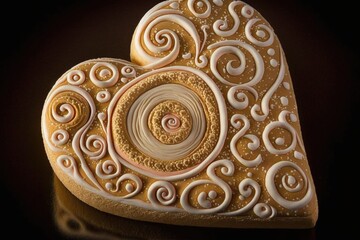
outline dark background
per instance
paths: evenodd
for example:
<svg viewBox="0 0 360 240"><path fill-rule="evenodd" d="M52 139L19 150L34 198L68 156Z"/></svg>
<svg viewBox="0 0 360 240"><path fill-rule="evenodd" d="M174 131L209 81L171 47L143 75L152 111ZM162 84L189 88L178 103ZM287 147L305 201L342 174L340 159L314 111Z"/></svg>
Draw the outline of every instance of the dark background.
<svg viewBox="0 0 360 240"><path fill-rule="evenodd" d="M16 235L24 233L29 237L33 236L37 239L61 239L65 238L55 227L53 219L53 175L44 150L41 137L40 120L42 106L47 94L57 79L71 67L85 60L101 57L109 57L129 59L130 43L133 31L144 13L159 1L154 0L138 1L82 1L12 2L6 7L2 6L1 23L1 100L2 104L1 121L1 146L0 180L1 216L9 225L1 226L1 234L11 233ZM261 12L274 28L281 41L287 57L296 93L305 144L318 195L320 214L317 226L310 230L257 230L190 228L171 227L175 232L183 229L183 236L215 239L225 236L234 236L238 238L263 237L282 239L322 239L329 235L342 234L345 238L355 230L355 223L348 217L356 217L359 210L358 201L354 195L359 190L356 169L359 159L359 129L356 116L359 111L359 44L355 34L359 29L356 8L346 1L331 4L324 0L271 0L248 0L247 2ZM11 225L20 230L16 232L10 230ZM137 223L140 230L142 223Z"/></svg>

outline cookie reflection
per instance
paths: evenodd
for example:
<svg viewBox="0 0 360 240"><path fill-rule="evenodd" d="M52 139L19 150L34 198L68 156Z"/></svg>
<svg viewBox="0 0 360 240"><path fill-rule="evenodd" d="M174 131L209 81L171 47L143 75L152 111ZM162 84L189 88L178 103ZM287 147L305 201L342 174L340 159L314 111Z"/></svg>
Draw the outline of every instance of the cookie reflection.
<svg viewBox="0 0 360 240"><path fill-rule="evenodd" d="M154 223L131 220L102 212L84 203L78 199L68 191L56 176L54 176L54 217L55 223L59 231L68 239L101 239L105 240L122 239L187 239L231 239L235 236L249 237L256 239L264 239L273 236L279 239L315 239L315 229L299 230L284 230L248 229L237 229L200 227L178 226Z"/></svg>
<svg viewBox="0 0 360 240"><path fill-rule="evenodd" d="M106 239L104 240L122 239L191 239L203 236L199 230L199 234L193 231L199 228L188 227L184 227L168 225L153 223L137 221L123 218L102 212L84 203L78 199L68 191L56 176L54 176L54 218L56 226L61 233L68 238L73 239Z"/></svg>

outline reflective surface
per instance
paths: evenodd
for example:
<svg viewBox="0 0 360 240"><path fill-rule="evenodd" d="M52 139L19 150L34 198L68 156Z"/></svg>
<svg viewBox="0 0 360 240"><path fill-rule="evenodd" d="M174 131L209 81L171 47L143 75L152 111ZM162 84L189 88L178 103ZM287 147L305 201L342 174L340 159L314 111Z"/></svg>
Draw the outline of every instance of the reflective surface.
<svg viewBox="0 0 360 240"><path fill-rule="evenodd" d="M70 1L20 4L15 2L6 9L13 9L13 17L1 16L3 39L1 66L1 100L2 104L1 127L1 152L0 183L2 206L12 212L3 214L7 224L1 230L6 233L17 234L10 230L14 225L28 236L34 236L38 239L214 239L233 236L240 238L319 239L330 233L350 234L353 228L343 229L337 225L346 215L354 216L358 210L351 197L354 190L352 179L357 175L352 165L357 159L353 157L359 141L351 141L351 136L357 136L359 128L355 124L356 118L352 117L358 108L359 99L358 58L356 54L359 49L354 36L355 8L344 5L330 5L331 12L322 7L327 1L281 1L247 0L270 21L281 41L287 57L296 93L305 144L319 199L319 220L315 229L305 230L253 230L183 227L133 221L102 213L80 202L70 194L55 180L42 143L40 124L41 109L47 94L60 75L76 64L85 60L100 57L111 57L129 59L129 48L133 30L144 13L159 1L151 0L141 1L98 1L90 1Z"/></svg>

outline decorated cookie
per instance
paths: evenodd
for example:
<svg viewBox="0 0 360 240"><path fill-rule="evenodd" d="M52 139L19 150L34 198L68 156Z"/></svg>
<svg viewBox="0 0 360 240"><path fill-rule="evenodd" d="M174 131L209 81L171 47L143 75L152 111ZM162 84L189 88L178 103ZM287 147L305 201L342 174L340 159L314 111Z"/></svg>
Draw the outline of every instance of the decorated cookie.
<svg viewBox="0 0 360 240"><path fill-rule="evenodd" d="M305 228L314 226L317 219L317 200L302 138L294 91L284 53L278 39L268 22L250 6L240 1L220 0L170 0L158 4L143 17L134 33L131 48L132 62L115 59L97 59L84 62L71 69L58 80L46 99L42 116L42 131L45 147L54 172L69 190L82 201L104 212L134 219L181 225L224 227L291 228Z"/></svg>

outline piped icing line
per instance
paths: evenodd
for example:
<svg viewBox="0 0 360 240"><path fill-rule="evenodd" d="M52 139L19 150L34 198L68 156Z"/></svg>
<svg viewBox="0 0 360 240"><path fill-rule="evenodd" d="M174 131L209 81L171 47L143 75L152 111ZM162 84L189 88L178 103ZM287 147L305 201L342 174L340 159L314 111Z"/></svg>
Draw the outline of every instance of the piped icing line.
<svg viewBox="0 0 360 240"><path fill-rule="evenodd" d="M242 157L239 152L237 148L237 142L238 142L240 138L244 137L250 140L252 142L248 144L248 148L252 151L253 151L257 150L260 146L260 142L257 136L250 134L245 135L245 134L250 128L250 123L248 119L245 115L240 114L236 114L231 117L230 123L231 121L231 124L234 128L239 130L231 140L230 144L230 148L231 152L240 163L250 168L258 166L262 161L263 160L261 154L257 155L256 159L251 160L247 160ZM245 125L241 127L241 120L244 124Z"/></svg>
<svg viewBox="0 0 360 240"><path fill-rule="evenodd" d="M285 110L280 113L278 117L278 121L274 121L268 124L265 128L263 132L262 137L264 144L266 148L270 153L279 155L288 153L289 152L295 150L297 143L298 135L296 131L288 122L286 118L287 114L291 116L291 113L289 111ZM276 128L280 128L284 129L291 134L291 136L292 140L290 145L286 148L278 149L275 147L271 141L269 136L271 131L275 129Z"/></svg>
<svg viewBox="0 0 360 240"><path fill-rule="evenodd" d="M308 178L304 172L299 166L292 162L288 161L280 161L271 166L268 170L265 179L265 184L266 188L270 195L277 203L286 208L291 210L295 210L304 207L309 203L313 196L313 190L311 184L308 183ZM298 192L306 188L306 192L304 196L298 200L289 200L284 198L279 192L275 183L275 177L279 170L285 167L290 168L296 169L295 170L300 173L303 182L300 187L296 187L300 185L299 180L296 186L292 188L294 190L289 192L291 193ZM294 179L295 179L292 175L292 185L295 185ZM290 188L286 182L286 187L283 188L287 190Z"/></svg>
<svg viewBox="0 0 360 240"><path fill-rule="evenodd" d="M196 93L185 87L177 84L167 84L165 85L161 85L150 90L141 95L132 105L127 118L127 127L129 136L132 142L140 151L156 159L161 151L161 159L165 161L175 159L180 159L185 157L193 151L200 143L203 139L206 129L205 114L203 110L201 101ZM168 100L174 100L184 105L187 109L191 109L190 114L193 122L192 129L188 137L180 143L171 145L160 142L154 137L152 132L148 129L148 118L153 108L160 103ZM171 92L176 91L176 96Z"/></svg>
<svg viewBox="0 0 360 240"><path fill-rule="evenodd" d="M275 217L277 213L276 209L272 206L268 204L264 203L259 203L255 205L253 209L254 213L259 217L265 219L271 219Z"/></svg>
<svg viewBox="0 0 360 240"><path fill-rule="evenodd" d="M184 190L181 195L180 200L181 206L188 212L194 214L211 214L223 211L226 209L230 202L232 197L232 191L229 185L219 177L215 174L215 168L221 167L221 173L225 176L229 176L227 177L233 176L235 170L234 166L232 162L228 160L218 160L209 165L206 172L210 179L211 180L199 180L191 182ZM191 190L196 187L200 185L204 185L206 184L214 184L221 188L225 195L223 202L218 206L214 207L213 208L211 204L209 205L203 203L204 207L205 206L209 208L200 209L193 207L189 202L189 195ZM202 200L199 198L196 200Z"/></svg>
<svg viewBox="0 0 360 240"><path fill-rule="evenodd" d="M159 23L167 21L175 23L182 27L191 37L195 44L195 64L200 68L207 66L207 59L204 55L200 56L201 44L200 37L194 24L188 19L181 15L183 13L179 10L169 9L160 9L163 7L169 5L169 3L173 3L173 1L165 2L159 4L151 10L143 17L134 33L133 46L138 56L144 61L142 65L146 69L155 69L163 67L175 61L180 53L180 40L178 34L174 31L170 29L160 29L155 35L156 44L164 44L166 39L166 44L162 46L156 45L151 41L150 36L151 29L153 29ZM164 57L156 57L149 54L144 48L145 47L149 51L155 55L164 52L169 51L171 52ZM143 41L144 47L142 44Z"/></svg>
<svg viewBox="0 0 360 240"><path fill-rule="evenodd" d="M207 0L202 0L198 1L198 4L201 3L199 7L203 7L203 3L205 3L206 7L206 11L202 13L197 13L194 7L194 3L198 0L188 0L187 3L187 5L190 11L195 17L204 18L208 18L210 16L211 12L211 5L209 1Z"/></svg>
<svg viewBox="0 0 360 240"><path fill-rule="evenodd" d="M120 163L127 167L147 176L157 179L170 181L180 179L185 179L193 176L210 164L217 156L220 152L224 144L226 139L228 126L227 121L227 114L225 101L222 94L215 83L213 81L208 75L201 71L193 68L182 66L171 66L173 67L168 67L151 71L140 76L127 84L116 93L109 105L108 110L108 119L112 119L112 115L119 99L127 90L135 84L148 77L159 73L177 71L182 71L194 74L201 78L208 86L212 91L216 99L219 111L220 127L220 133L219 138L215 147L213 150L200 164L193 168L175 175L166 176L162 176L153 172L135 166L127 161L116 152L114 145L112 138L113 138L111 130L111 121L108 121L107 132L108 151L111 157L120 165Z"/></svg>
<svg viewBox="0 0 360 240"><path fill-rule="evenodd" d="M274 83L266 93L262 99L261 102L261 108L258 103L254 105L251 110L251 114L254 119L261 122L265 120L268 116L270 112L270 107L269 105L271 98L282 82L284 78L285 74L285 65L283 53L281 53L281 60L279 73ZM262 115L258 113L260 110L264 113Z"/></svg>
<svg viewBox="0 0 360 240"><path fill-rule="evenodd" d="M208 46L207 49L210 50L217 48L212 55L210 61L210 67L212 72L218 80L227 85L234 86L238 86L250 88L260 82L263 77L265 70L264 66L264 62L261 56L255 48L248 44L239 40L227 40L215 43ZM226 70L228 71L230 75L236 76L241 74L245 71L246 63L245 56L243 52L238 48L232 46L238 46L247 50L252 56L255 62L256 68L256 72L253 78L249 82L240 84L232 83L223 78L220 74L217 69L217 64L222 55L229 53L232 53L239 57L241 63L238 68L232 68L232 61L228 62L226 66Z"/></svg>
<svg viewBox="0 0 360 240"><path fill-rule="evenodd" d="M223 213L220 213L220 215L233 216L240 215L245 213L251 210L258 201L260 197L261 193L261 189L259 184L254 180L249 178L244 178L240 183L238 187L239 189L240 196L246 198L250 197L254 190L254 195L250 202L245 205L245 206L237 210Z"/></svg>
<svg viewBox="0 0 360 240"><path fill-rule="evenodd" d="M49 108L49 103L50 105L52 99L58 94L67 91L76 93L82 96L86 100L88 105L90 108L90 115L85 125L80 128L76 133L73 138L72 143L72 147L75 153L79 159L81 163L83 169L85 173L92 183L100 189L102 189L100 185L87 165L86 161L83 157L80 147L80 143L84 140L84 136L93 121L96 112L96 108L92 98L88 92L79 87L71 86L62 86L56 89L50 93L44 105L44 111ZM45 141L47 145L52 151L57 152L64 150L57 148L53 146L49 139L49 133L47 127L43 127L43 134ZM46 118L46 114L47 113L43 112L42 119L42 126L47 126ZM71 108L67 108L66 111L71 111Z"/></svg>
<svg viewBox="0 0 360 240"><path fill-rule="evenodd" d="M253 37L252 34L251 30L256 23L262 20L258 19L250 19L247 23L245 27L245 35L248 40L252 43L258 46L262 47L266 47L270 46L274 43L274 39L275 39L273 30L268 27L267 25L263 24L259 24L258 27L260 27L264 29L269 33L269 37L268 39L264 41L260 41ZM259 30L256 32L261 33L260 36L260 37L264 38L265 37L265 33L263 30Z"/></svg>
<svg viewBox="0 0 360 240"><path fill-rule="evenodd" d="M213 29L216 34L221 37L228 37L234 35L239 28L240 24L240 19L236 11L235 10L236 6L239 6L240 4L244 4L240 1L235 1L231 3L230 2L228 9L229 12L234 21L234 25L231 29L227 30L228 28L228 22L225 20L216 20L213 25Z"/></svg>
<svg viewBox="0 0 360 240"><path fill-rule="evenodd" d="M147 196L149 200L154 207L158 209L163 210L164 206L166 208L167 206L172 205L175 203L177 197L177 193L175 188L170 182L164 181L157 181L152 184L149 187Z"/></svg>

